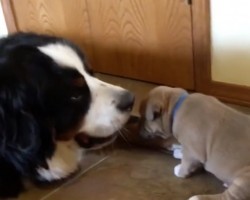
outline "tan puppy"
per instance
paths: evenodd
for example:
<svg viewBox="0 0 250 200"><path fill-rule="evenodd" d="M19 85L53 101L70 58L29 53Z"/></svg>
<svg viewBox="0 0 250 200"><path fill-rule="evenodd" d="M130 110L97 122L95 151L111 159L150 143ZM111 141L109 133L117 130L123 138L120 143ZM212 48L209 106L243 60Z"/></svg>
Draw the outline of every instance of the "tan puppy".
<svg viewBox="0 0 250 200"><path fill-rule="evenodd" d="M147 98L144 102L145 105L144 114L142 110L143 120L143 127L140 134L145 137L153 137L157 135L166 139L173 134L183 147L181 164L175 167L174 172L176 176L184 178L190 175L199 168L203 167L208 171L212 173L222 181L228 188L224 193L215 195L200 195L192 197L188 200L250 200L250 117L231 108L223 104L213 97L197 93L189 95L185 90L178 88L173 88L161 86L154 89L150 92Z"/></svg>

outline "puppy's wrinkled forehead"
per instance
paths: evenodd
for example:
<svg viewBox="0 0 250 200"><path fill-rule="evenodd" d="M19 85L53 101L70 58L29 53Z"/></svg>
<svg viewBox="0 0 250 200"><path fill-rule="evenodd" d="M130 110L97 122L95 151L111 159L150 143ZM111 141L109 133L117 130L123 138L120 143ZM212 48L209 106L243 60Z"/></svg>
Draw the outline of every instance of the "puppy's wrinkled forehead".
<svg viewBox="0 0 250 200"><path fill-rule="evenodd" d="M140 105L139 112L142 117L150 118L152 117L149 117L153 111L160 111L160 110L163 106L166 99L163 91L160 87L157 88L152 90L148 93L147 97L143 99Z"/></svg>

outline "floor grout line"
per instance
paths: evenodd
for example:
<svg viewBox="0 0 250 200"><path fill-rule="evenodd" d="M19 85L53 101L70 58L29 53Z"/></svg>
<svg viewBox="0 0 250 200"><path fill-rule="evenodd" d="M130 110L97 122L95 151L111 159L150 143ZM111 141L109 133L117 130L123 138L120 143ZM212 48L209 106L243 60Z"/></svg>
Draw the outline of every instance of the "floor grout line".
<svg viewBox="0 0 250 200"><path fill-rule="evenodd" d="M111 156L107 156L103 158L86 169L81 172L73 178L69 180L69 181L63 184L54 190L45 195L44 197L40 198L40 200L45 200L47 199L60 190L64 187L72 183L79 178L84 174L90 170L94 168L104 161Z"/></svg>

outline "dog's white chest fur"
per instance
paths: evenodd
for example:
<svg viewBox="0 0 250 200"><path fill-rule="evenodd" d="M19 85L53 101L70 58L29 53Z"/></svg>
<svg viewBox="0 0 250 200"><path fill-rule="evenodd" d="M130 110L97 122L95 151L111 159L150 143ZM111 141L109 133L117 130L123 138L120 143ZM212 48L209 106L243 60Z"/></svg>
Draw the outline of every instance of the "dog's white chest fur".
<svg viewBox="0 0 250 200"><path fill-rule="evenodd" d="M47 160L47 163L49 168L48 169L42 168L38 168L37 171L40 177L40 179L48 181L57 180L65 178L69 175L76 171L82 159L83 155L83 149L79 148L79 146L74 142L76 141L69 141L65 142L57 142L57 145L56 150L52 158Z"/></svg>

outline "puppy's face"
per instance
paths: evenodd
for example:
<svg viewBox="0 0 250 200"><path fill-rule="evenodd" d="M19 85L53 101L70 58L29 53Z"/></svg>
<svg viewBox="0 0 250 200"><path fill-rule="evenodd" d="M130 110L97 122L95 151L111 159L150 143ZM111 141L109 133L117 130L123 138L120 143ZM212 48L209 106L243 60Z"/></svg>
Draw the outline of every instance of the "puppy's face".
<svg viewBox="0 0 250 200"><path fill-rule="evenodd" d="M156 87L155 89L151 90L147 97L143 100L140 106L141 123L140 134L142 137L147 138L161 137L161 138L165 139L169 138L172 134L171 133L171 127L170 113L169 108L170 98L173 93L173 89L172 88L160 86L161 87Z"/></svg>

